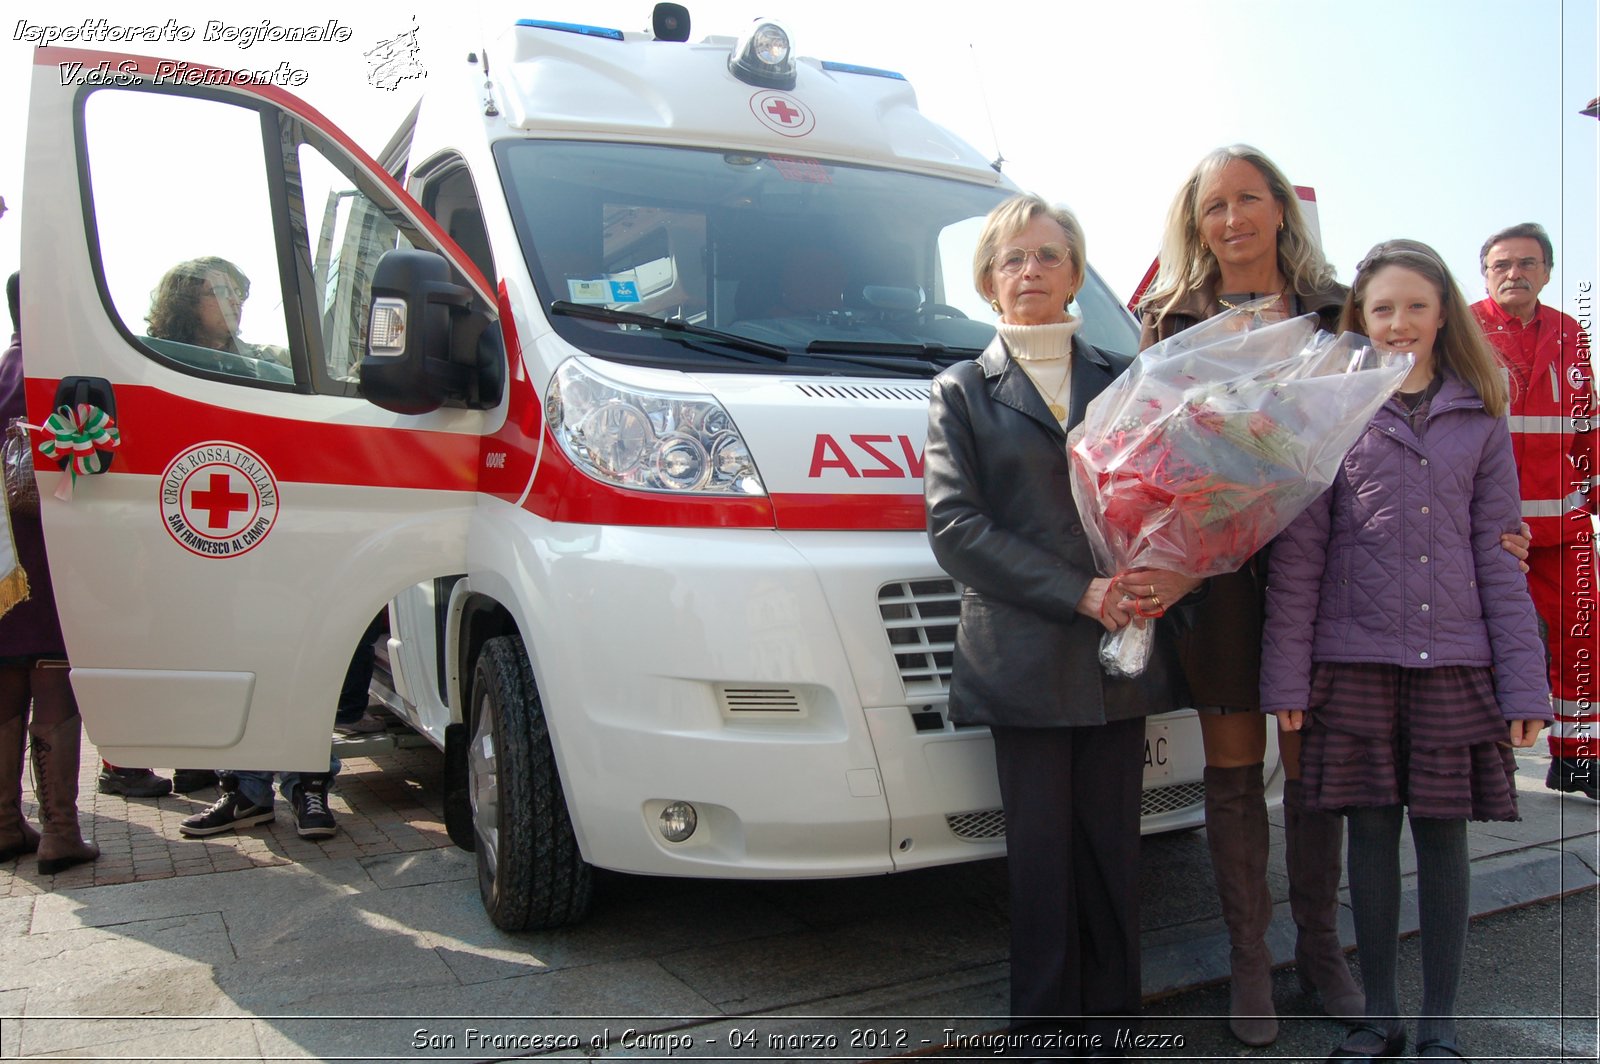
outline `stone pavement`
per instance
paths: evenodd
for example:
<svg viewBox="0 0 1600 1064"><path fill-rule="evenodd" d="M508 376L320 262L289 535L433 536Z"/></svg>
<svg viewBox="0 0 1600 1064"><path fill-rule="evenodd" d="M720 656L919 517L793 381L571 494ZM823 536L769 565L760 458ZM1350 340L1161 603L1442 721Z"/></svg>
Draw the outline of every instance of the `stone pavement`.
<svg viewBox="0 0 1600 1064"><path fill-rule="evenodd" d="M1007 1007L1005 869L1002 861L851 880L756 883L598 875L594 913L580 928L510 935L490 926L479 903L474 857L449 846L438 805L442 756L428 747L379 743L347 749L331 805L343 830L323 843L299 840L284 802L274 824L200 841L180 838L176 824L215 794L127 800L95 794L95 753L86 747L80 800L85 823L105 852L99 862L42 878L31 856L0 867L0 1058L494 1060L547 1054L554 1058L867 1060L939 1054L949 1029L976 1034L1000 1028ZM1543 790L1544 754L1521 754L1522 822L1472 825L1473 912L1482 914L1594 887L1600 862L1596 803ZM1145 987L1153 998L1225 978L1227 950L1201 832L1147 839L1141 872ZM1291 960L1292 938L1281 852L1281 819L1275 816L1272 880L1278 904L1270 940L1279 961ZM1283 1015L1316 1015L1315 1003L1292 992L1277 1002ZM1407 892L1402 922L1415 929L1414 896ZM1273 1060L1271 1049L1237 1054Z"/></svg>
<svg viewBox="0 0 1600 1064"><path fill-rule="evenodd" d="M229 833L203 840L183 838L178 832L178 822L209 806L218 796L214 788L188 795L172 794L160 799L130 799L96 792L99 755L85 739L80 766L80 820L86 836L94 839L103 853L97 861L72 868L54 877L40 876L31 859L0 867L0 899L80 887L92 887L335 858L356 858L448 847L440 803L441 757L424 740L399 748L390 740L338 742L342 766L330 803L342 829L338 835L318 842L297 836L292 811L280 798L275 822L242 834ZM25 806L32 817L33 799L29 772L24 775Z"/></svg>

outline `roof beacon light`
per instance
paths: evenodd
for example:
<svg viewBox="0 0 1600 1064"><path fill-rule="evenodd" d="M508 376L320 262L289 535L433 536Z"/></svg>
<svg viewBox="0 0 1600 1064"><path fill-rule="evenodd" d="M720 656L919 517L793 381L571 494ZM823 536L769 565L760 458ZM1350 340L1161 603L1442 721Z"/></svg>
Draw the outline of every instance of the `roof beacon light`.
<svg viewBox="0 0 1600 1064"><path fill-rule="evenodd" d="M739 40L729 60L729 67L734 76L747 83L763 87L790 90L795 87L797 76L789 35L776 21L759 18Z"/></svg>

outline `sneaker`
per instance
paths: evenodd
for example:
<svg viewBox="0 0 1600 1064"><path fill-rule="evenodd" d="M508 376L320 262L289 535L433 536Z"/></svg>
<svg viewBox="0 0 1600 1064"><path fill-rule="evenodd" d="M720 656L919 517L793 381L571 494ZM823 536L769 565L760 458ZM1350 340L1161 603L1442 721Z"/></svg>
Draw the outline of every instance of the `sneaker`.
<svg viewBox="0 0 1600 1064"><path fill-rule="evenodd" d="M379 716L368 712L356 720L345 723L336 721L334 727L335 734L348 737L354 737L382 733L388 730L389 720L386 716Z"/></svg>
<svg viewBox="0 0 1600 1064"><path fill-rule="evenodd" d="M1552 757L1546 780L1546 787L1559 792L1582 793L1591 799L1600 800L1600 794L1597 794L1597 784L1593 759L1583 763L1575 758Z"/></svg>
<svg viewBox="0 0 1600 1064"><path fill-rule="evenodd" d="M219 775L215 770L189 769L175 769L172 781L172 788L179 793L188 794L219 785Z"/></svg>
<svg viewBox="0 0 1600 1064"><path fill-rule="evenodd" d="M97 786L98 793L119 795L130 797L161 797L171 792L173 788L172 782L147 768L132 768L118 767L103 763L98 777Z"/></svg>
<svg viewBox="0 0 1600 1064"><path fill-rule="evenodd" d="M214 804L203 812L184 819L179 826L180 833L189 837L207 836L272 821L275 815L271 806L258 806L238 792L230 790L224 792Z"/></svg>
<svg viewBox="0 0 1600 1064"><path fill-rule="evenodd" d="M297 833L303 838L323 838L330 837L337 833L337 825L328 805L327 794L328 782L325 777L307 777L295 785L291 793L291 799L295 812Z"/></svg>

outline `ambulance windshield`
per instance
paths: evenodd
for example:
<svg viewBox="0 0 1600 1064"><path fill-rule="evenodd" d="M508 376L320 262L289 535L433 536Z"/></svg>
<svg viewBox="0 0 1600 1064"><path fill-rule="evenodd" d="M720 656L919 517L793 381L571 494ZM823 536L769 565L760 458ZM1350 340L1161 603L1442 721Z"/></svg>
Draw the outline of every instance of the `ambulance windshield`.
<svg viewBox="0 0 1600 1064"><path fill-rule="evenodd" d="M719 344L715 333L730 333L792 352L784 371L839 372L839 359L856 350L875 363L921 374L975 354L993 337L995 314L972 288L972 256L985 216L1008 190L910 173L783 156L642 145L538 140L501 142L497 147L501 177L532 276L544 306L563 300L569 312L552 315L553 326L569 341L602 357L655 364L691 363L699 370L748 369L753 358L734 344ZM1127 312L1092 272L1072 311L1084 319L1083 337L1093 344L1132 354L1138 333ZM628 320L634 315L681 320L703 328L694 332L652 328ZM573 304L628 313L571 314Z"/></svg>

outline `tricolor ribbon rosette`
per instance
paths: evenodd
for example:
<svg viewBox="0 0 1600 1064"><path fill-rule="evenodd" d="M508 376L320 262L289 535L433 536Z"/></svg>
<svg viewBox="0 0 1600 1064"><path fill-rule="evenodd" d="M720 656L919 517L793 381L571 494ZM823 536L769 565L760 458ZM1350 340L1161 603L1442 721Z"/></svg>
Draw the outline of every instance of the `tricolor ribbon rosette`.
<svg viewBox="0 0 1600 1064"><path fill-rule="evenodd" d="M61 406L46 419L41 429L48 437L37 446L38 453L45 458L57 462L70 475L62 478L54 494L63 501L70 500L77 475L95 475L106 469L106 460L101 453L113 451L121 445L120 433L113 418L102 408L81 402L75 406Z"/></svg>
<svg viewBox="0 0 1600 1064"><path fill-rule="evenodd" d="M1265 325L1257 312L1276 300L1272 296L1203 322L1143 351L1120 378L1089 403L1084 422L1068 438L1075 500L1098 565L1112 575L1147 566L1204 578L1233 572L1266 545L1330 485L1344 457L1377 410L1407 376L1411 357L1376 352L1364 336L1319 333L1314 314ZM1142 673L1152 651L1152 626L1130 626L1102 638L1101 663L1109 674L1131 676Z"/></svg>

